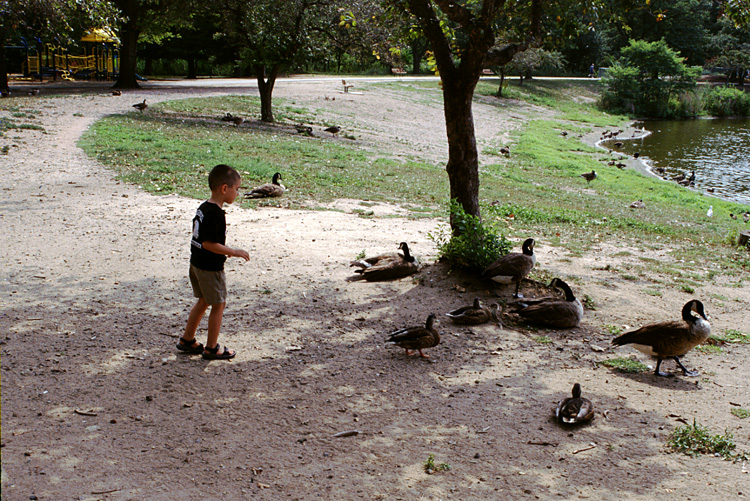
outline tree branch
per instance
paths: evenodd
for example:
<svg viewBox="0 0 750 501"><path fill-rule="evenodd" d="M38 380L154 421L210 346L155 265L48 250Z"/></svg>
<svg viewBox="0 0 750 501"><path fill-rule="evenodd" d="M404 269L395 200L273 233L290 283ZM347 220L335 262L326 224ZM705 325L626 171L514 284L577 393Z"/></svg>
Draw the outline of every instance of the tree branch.
<svg viewBox="0 0 750 501"><path fill-rule="evenodd" d="M470 10L458 4L453 0L434 0L434 1L446 15L450 20L464 27L474 24L475 18Z"/></svg>

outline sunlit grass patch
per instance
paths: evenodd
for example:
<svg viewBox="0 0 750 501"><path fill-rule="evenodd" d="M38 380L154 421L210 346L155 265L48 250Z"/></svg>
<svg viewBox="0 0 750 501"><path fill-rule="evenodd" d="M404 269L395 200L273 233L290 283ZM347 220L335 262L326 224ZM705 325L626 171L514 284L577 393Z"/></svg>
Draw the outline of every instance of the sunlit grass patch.
<svg viewBox="0 0 750 501"><path fill-rule="evenodd" d="M637 373L646 372L650 370L646 365L635 359L619 357L617 358L609 359L598 363L600 364L613 369L619 372L628 373Z"/></svg>

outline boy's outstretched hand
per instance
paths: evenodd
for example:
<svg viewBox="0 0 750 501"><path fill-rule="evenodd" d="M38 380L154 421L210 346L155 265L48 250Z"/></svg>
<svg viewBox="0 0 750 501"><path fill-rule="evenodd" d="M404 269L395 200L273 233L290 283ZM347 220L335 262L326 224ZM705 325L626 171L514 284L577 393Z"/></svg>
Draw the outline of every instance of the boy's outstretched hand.
<svg viewBox="0 0 750 501"><path fill-rule="evenodd" d="M240 249L233 249L234 253L233 256L242 258L246 261L249 261L249 254L247 251Z"/></svg>

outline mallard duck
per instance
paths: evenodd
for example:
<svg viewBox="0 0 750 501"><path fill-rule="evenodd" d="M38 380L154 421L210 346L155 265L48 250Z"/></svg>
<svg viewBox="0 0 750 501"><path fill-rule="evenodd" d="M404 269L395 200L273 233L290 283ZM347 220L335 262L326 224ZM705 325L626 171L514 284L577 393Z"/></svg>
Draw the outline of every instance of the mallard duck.
<svg viewBox="0 0 750 501"><path fill-rule="evenodd" d="M337 126L332 126L325 129L324 128L325 131L330 133L335 136L337 133L341 131L341 127Z"/></svg>
<svg viewBox="0 0 750 501"><path fill-rule="evenodd" d="M590 421L594 416L593 404L587 399L581 397L581 389L579 383L575 383L572 389L572 397L565 398L559 402L556 410L555 415L560 422L564 424L581 424Z"/></svg>
<svg viewBox="0 0 750 501"><path fill-rule="evenodd" d="M112 91L112 96L121 96L121 91L119 90L116 90Z"/></svg>
<svg viewBox="0 0 750 501"><path fill-rule="evenodd" d="M523 244L522 249L522 253L509 253L503 256L490 265L483 271L482 276L500 283L505 283L516 282L516 287L514 297L521 297L519 294L520 283L522 279L526 277L536 263L536 257L533 251L535 244L534 238L528 238Z"/></svg>
<svg viewBox="0 0 750 501"><path fill-rule="evenodd" d="M349 279L351 280L382 281L396 279L411 275L419 271L420 264L416 258L410 254L409 248L406 242L401 242L398 248L403 254L396 252L384 254L351 262L350 266L359 267L355 272L360 275Z"/></svg>
<svg viewBox="0 0 750 501"><path fill-rule="evenodd" d="M548 286L562 289L565 295L564 299L553 297L548 297L530 300L519 300L511 304L516 314L531 322L554 328L573 328L579 324L584 312L583 307L566 282L558 278L554 278Z"/></svg>
<svg viewBox="0 0 750 501"><path fill-rule="evenodd" d="M296 129L298 133L303 134L312 135L313 131L312 127L303 125L304 124L298 124L300 125L295 125L295 129Z"/></svg>
<svg viewBox="0 0 750 501"><path fill-rule="evenodd" d="M639 199L639 200L632 202L629 207L635 209L641 209L645 208L645 203L641 200L643 199Z"/></svg>
<svg viewBox="0 0 750 501"><path fill-rule="evenodd" d="M147 102L146 104L146 99L144 99L143 102L132 105L132 107L133 107L142 112L148 107Z"/></svg>
<svg viewBox="0 0 750 501"><path fill-rule="evenodd" d="M271 183L264 184L253 189L249 192L244 194L244 198L260 198L277 197L282 196L286 189L279 181L282 177L278 172L273 175Z"/></svg>
<svg viewBox="0 0 750 501"><path fill-rule="evenodd" d="M462 307L445 314L454 322L458 324L475 325L485 323L491 320L499 321L499 314L498 316L499 306L497 303L493 303L489 308L482 306L479 298L475 298L473 305Z"/></svg>
<svg viewBox="0 0 750 501"><path fill-rule="evenodd" d="M657 362L655 374L659 376L667 376L667 373L660 372L660 364L664 358L673 358L686 376L697 376L698 372L688 371L678 359L696 346L706 341L710 335L711 331L710 325L705 314L702 302L694 299L686 303L682 310L682 321L669 321L650 324L615 338L612 342L616 347L631 343L635 348L645 354L657 357ZM699 316L691 315L694 310Z"/></svg>
<svg viewBox="0 0 750 501"><path fill-rule="evenodd" d="M510 152L509 147L504 146L499 149L499 151L500 153L505 156L508 157L510 156Z"/></svg>
<svg viewBox="0 0 750 501"><path fill-rule="evenodd" d="M386 344L394 344L406 350L406 355L411 355L410 351L415 350L419 351L420 357L429 358L428 355L423 354L422 350L436 346L440 343L440 333L434 328L435 314L430 314L427 319L425 326L417 326L400 329L391 333L386 340Z"/></svg>
<svg viewBox="0 0 750 501"><path fill-rule="evenodd" d="M579 176L583 178L589 183L589 185L592 180L596 179L597 175L595 171L593 170L589 173L584 173Z"/></svg>

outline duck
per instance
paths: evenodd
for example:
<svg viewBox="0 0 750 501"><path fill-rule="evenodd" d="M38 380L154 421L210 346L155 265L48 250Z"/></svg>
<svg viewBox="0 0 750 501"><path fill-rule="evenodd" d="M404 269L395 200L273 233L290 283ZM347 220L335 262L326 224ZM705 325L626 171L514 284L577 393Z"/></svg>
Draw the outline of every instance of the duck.
<svg viewBox="0 0 750 501"><path fill-rule="evenodd" d="M330 133L334 136L339 132L341 131L341 127L339 126L332 126L325 129L324 128L325 131Z"/></svg>
<svg viewBox="0 0 750 501"><path fill-rule="evenodd" d="M639 158L640 154L640 152L635 152L634 154L633 152L633 156L635 159Z"/></svg>
<svg viewBox="0 0 750 501"><path fill-rule="evenodd" d="M521 280L527 276L534 266L536 262L536 257L533 251L536 241L532 238L527 238L523 244L521 253L509 253L503 256L490 265L483 271L482 276L499 283L506 283L515 282L516 286L515 290L514 297L522 297L519 293L520 284Z"/></svg>
<svg viewBox="0 0 750 501"><path fill-rule="evenodd" d="M713 215L713 206L711 205L708 210L706 215L708 216L706 217L712 217Z"/></svg>
<svg viewBox="0 0 750 501"><path fill-rule="evenodd" d="M434 326L436 315L431 313L428 317L424 326L416 326L399 329L389 334L385 344L394 344L406 350L406 356L411 355L410 351L414 350L418 351L420 356L424 358L429 358L429 355L425 355L421 350L437 346L440 342L440 335Z"/></svg>
<svg viewBox="0 0 750 501"><path fill-rule="evenodd" d="M132 105L132 107L133 107L142 112L148 107L147 102L146 104L146 99L144 99L143 102Z"/></svg>
<svg viewBox="0 0 750 501"><path fill-rule="evenodd" d="M564 137L568 135L568 132L567 131L563 131L559 134Z"/></svg>
<svg viewBox="0 0 750 501"><path fill-rule="evenodd" d="M28 91L27 90L27 95L31 96L35 96L39 95L40 91L39 89L35 88Z"/></svg>
<svg viewBox="0 0 750 501"><path fill-rule="evenodd" d="M590 400L581 397L581 388L579 383L575 383L572 389L572 397L565 398L559 402L555 412L555 415L559 422L570 425L581 424L588 422L594 417L594 410L593 405Z"/></svg>
<svg viewBox="0 0 750 501"><path fill-rule="evenodd" d="M456 324L475 325L482 324L492 320L499 320L499 305L495 302L488 308L483 306L479 298L475 298L472 305L462 307L445 314Z"/></svg>
<svg viewBox="0 0 750 501"><path fill-rule="evenodd" d="M736 220L738 219L738 216L733 213L730 213L729 216L731 219Z"/></svg>
<svg viewBox="0 0 750 501"><path fill-rule="evenodd" d="M122 94L120 90L115 90L113 91L112 92L112 96L121 96L121 94Z"/></svg>
<svg viewBox="0 0 750 501"><path fill-rule="evenodd" d="M632 202L629 207L635 209L642 209L646 207L645 204L642 199L639 199L639 200Z"/></svg>
<svg viewBox="0 0 750 501"><path fill-rule="evenodd" d="M400 242L398 249L404 253L395 252L384 254L351 262L350 266L359 268L354 271L359 275L349 279L351 280L382 281L402 278L413 274L419 271L420 265L416 257L411 255L407 242Z"/></svg>
<svg viewBox="0 0 750 501"><path fill-rule="evenodd" d="M580 323L584 312L582 304L574 295L568 284L559 278L554 278L548 286L561 289L565 295L564 300L556 297L549 297L527 300L518 300L510 305L518 315L531 322L554 328L574 328Z"/></svg>
<svg viewBox="0 0 750 501"><path fill-rule="evenodd" d="M592 180L596 179L597 175L595 171L593 170L589 173L580 174L579 178L580 177L584 178L589 184Z"/></svg>
<svg viewBox="0 0 750 501"><path fill-rule="evenodd" d="M668 321L650 324L633 331L623 334L612 341L612 345L619 346L630 344L643 353L657 358L655 376L668 376L669 374L660 371L660 366L664 358L673 358L686 376L697 376L698 372L690 371L684 367L679 358L687 353L696 346L706 341L710 336L711 328L705 313L704 307L701 301L694 299L685 304L682 309L682 321ZM698 316L691 315L694 311Z"/></svg>
<svg viewBox="0 0 750 501"><path fill-rule="evenodd" d="M744 222L747 223L750 221L750 213L746 212L745 211L742 216Z"/></svg>
<svg viewBox="0 0 750 501"><path fill-rule="evenodd" d="M618 142L613 143L613 147L614 146L617 148L619 148L623 146L623 142L618 141Z"/></svg>
<svg viewBox="0 0 750 501"><path fill-rule="evenodd" d="M244 194L244 198L260 198L281 197L286 190L285 186L279 183L281 176L278 172L273 175L271 183L267 183L252 189L251 191Z"/></svg>
<svg viewBox="0 0 750 501"><path fill-rule="evenodd" d="M221 118L221 120L227 122L231 122L235 124L237 126L241 125L244 121L244 118L236 116L234 116L230 113L227 112L224 117Z"/></svg>
<svg viewBox="0 0 750 501"><path fill-rule="evenodd" d="M313 135L313 132L312 127L303 125L304 124L297 124L299 125L295 125L295 128L298 133L302 134Z"/></svg>
<svg viewBox="0 0 750 501"><path fill-rule="evenodd" d="M499 152L503 155L507 157L511 156L510 155L510 151L509 147L503 146L504 147L500 147Z"/></svg>

